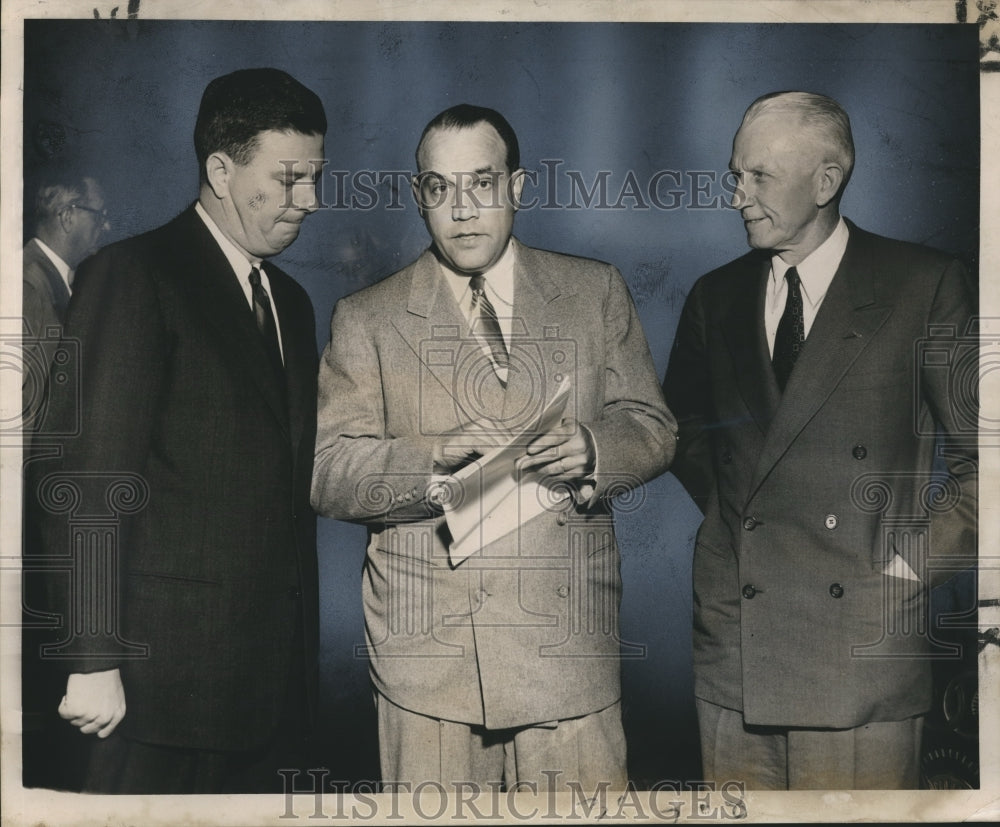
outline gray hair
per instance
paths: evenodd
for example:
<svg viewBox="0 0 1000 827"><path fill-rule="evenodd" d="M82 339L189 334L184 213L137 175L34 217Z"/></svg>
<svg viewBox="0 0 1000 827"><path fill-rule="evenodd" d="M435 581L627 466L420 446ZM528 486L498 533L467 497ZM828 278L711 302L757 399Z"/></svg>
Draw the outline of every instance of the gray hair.
<svg viewBox="0 0 1000 827"><path fill-rule="evenodd" d="M802 125L812 133L826 153L824 160L835 162L844 169L844 180L841 186L841 192L850 178L854 166L855 154L850 121L846 112L836 100L820 94L798 91L786 91L767 94L754 101L746 111L741 126L747 125L763 114L795 114L801 118Z"/></svg>
<svg viewBox="0 0 1000 827"><path fill-rule="evenodd" d="M75 202L86 197L90 187L96 183L93 178L82 174L49 173L37 187L35 202L35 223L42 224L53 221L64 210Z"/></svg>

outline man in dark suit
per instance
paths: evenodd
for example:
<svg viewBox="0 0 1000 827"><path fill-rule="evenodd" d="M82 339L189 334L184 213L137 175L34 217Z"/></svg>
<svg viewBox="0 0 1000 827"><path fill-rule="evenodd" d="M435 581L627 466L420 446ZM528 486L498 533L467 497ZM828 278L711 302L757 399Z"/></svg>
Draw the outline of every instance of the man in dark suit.
<svg viewBox="0 0 1000 827"><path fill-rule="evenodd" d="M414 191L434 245L403 270L337 304L330 341L321 359L319 419L313 502L320 513L369 525L369 543L362 588L373 683L376 691L382 776L387 784L439 783L452 793L460 783L541 789L622 789L627 780L620 700L618 609L622 587L610 505L610 496L640 484L665 470L673 454L675 425L662 400L649 350L626 285L612 265L524 247L511 234L523 180L515 131L498 111L464 104L445 110L427 125L418 146ZM522 483L508 508L476 513L463 554L442 511L441 482L519 427L529 430L524 443L512 449L520 467L506 474ZM536 430L533 421L565 378L570 392L562 422ZM482 495L473 474L451 502Z"/></svg>
<svg viewBox="0 0 1000 827"><path fill-rule="evenodd" d="M853 169L854 152L848 116L835 101L819 95L792 91L765 96L749 107L734 141L731 168L738 184L735 196L753 252L706 275L695 284L685 304L665 382L665 395L681 426L675 472L704 512L694 557L694 666L705 779L743 782L756 789L911 788L917 785L921 722L931 702L930 655L935 642L927 623L928 589L976 559L975 414L955 381L957 364L976 356L967 339L974 303L962 265L937 251L867 233L839 216L840 197ZM934 358L919 358L926 343Z"/></svg>
<svg viewBox="0 0 1000 827"><path fill-rule="evenodd" d="M37 424L33 421L42 404L52 357L58 342L70 297L75 269L85 257L96 251L101 236L109 228L102 189L95 179L86 176L51 173L38 188L35 203L35 233L23 248L23 274L22 309L24 337L24 367L22 379L24 430L29 435Z"/></svg>
<svg viewBox="0 0 1000 827"><path fill-rule="evenodd" d="M320 99L298 81L277 69L248 69L215 79L206 87L194 130L201 188L197 202L163 227L105 248L80 266L64 336L79 349L79 391L52 383L49 433L77 433L62 440L62 458L36 475L46 554L68 556L61 597L66 639L46 653L70 672L59 713L85 734L97 734L87 784L88 791L131 793L258 792L282 789L276 770L286 759L281 753L315 702L318 597L314 515L308 503L315 433L316 354L312 305L302 287L266 260L294 242L304 218L319 207L314 185L321 170L326 119ZM102 532L92 532L94 514L104 517Z"/></svg>

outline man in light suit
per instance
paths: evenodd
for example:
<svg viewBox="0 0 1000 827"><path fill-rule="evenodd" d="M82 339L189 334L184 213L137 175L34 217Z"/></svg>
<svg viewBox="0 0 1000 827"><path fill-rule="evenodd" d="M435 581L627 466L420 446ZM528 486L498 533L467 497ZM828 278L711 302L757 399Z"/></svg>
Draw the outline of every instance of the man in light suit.
<svg viewBox="0 0 1000 827"><path fill-rule="evenodd" d="M618 608L622 587L609 498L663 472L673 454L675 423L663 403L647 344L628 291L615 267L526 247L510 236L523 180L516 134L495 110L462 104L440 113L425 129L418 146L413 189L434 245L413 263L379 283L339 302L333 314L331 339L321 358L319 416L313 503L321 514L368 524L369 540L362 585L371 673L376 692L382 777L390 785L437 782L453 793L458 783L524 785L537 789L622 788L627 781L620 703ZM563 375L570 379L570 400L562 421L547 434L529 433L517 471L538 483L548 510L480 540L467 560L450 558L452 540L434 484L528 423L553 395Z"/></svg>
<svg viewBox="0 0 1000 827"><path fill-rule="evenodd" d="M59 714L85 734L96 734L86 790L109 793L191 793L281 791L278 773L314 705L318 611L315 518L308 503L315 435L316 354L312 305L301 286L267 260L297 239L303 219L319 207L315 187L322 161L326 116L317 95L277 69L246 69L212 80L204 93L194 130L201 192L193 205L163 227L105 248L80 265L64 338L79 342L80 390L52 383L50 415L56 433L75 433L62 441L62 459L35 475L46 554L74 554L69 589L59 595L66 639L47 654L69 672ZM86 515L112 519L116 532L88 535Z"/></svg>
<svg viewBox="0 0 1000 827"><path fill-rule="evenodd" d="M735 137L730 165L737 182L733 205L741 211L752 252L702 277L691 290L682 315L664 386L667 402L679 417L680 433L675 473L704 512L694 559L694 666L705 778L760 789L915 788L922 719L931 704L930 655L943 652L927 625L928 588L974 562L976 551L976 478L974 388L956 384L957 368L976 354L967 337L974 304L963 266L943 253L869 234L839 216L839 202L852 170L855 154L848 116L836 101L808 92L767 94L750 106Z"/></svg>
<svg viewBox="0 0 1000 827"><path fill-rule="evenodd" d="M36 425L34 420L42 404L52 357L58 342L70 297L75 268L87 256L96 251L101 236L109 228L102 189L95 179L87 176L51 174L38 188L35 205L36 233L23 248L23 272L22 311L25 342L22 382L24 430L29 435Z"/></svg>

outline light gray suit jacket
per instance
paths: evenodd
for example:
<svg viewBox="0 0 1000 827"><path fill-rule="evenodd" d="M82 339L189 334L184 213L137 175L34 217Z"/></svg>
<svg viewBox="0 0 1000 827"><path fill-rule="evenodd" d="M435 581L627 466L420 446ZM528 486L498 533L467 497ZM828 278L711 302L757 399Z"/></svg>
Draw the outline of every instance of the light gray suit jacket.
<svg viewBox="0 0 1000 827"><path fill-rule="evenodd" d="M23 405L23 425L26 435L32 434L38 424L34 421L44 402L48 377L52 360L59 343L62 327L70 297L70 291L55 266L33 238L23 247L23 289L22 298L23 362L22 383Z"/></svg>
<svg viewBox="0 0 1000 827"><path fill-rule="evenodd" d="M663 473L672 458L677 428L662 399L649 350L628 291L618 271L608 264L517 246L509 386L503 394L431 252L386 280L338 302L320 369L319 420L312 502L320 514L368 524L370 536L362 586L372 678L377 689L399 706L430 716L501 729L573 717L602 709L620 697L618 614L622 583L608 497ZM573 388L567 412L590 428L598 452L594 495L563 501L453 568L449 562L447 525L426 494L432 486L432 447L437 435L486 412L516 425L549 400L561 375L569 375Z"/></svg>

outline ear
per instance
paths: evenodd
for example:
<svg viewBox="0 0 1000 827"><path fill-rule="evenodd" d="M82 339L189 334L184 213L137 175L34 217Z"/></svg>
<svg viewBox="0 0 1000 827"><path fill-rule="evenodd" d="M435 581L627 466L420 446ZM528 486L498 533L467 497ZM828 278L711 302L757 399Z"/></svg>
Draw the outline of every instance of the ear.
<svg viewBox="0 0 1000 827"><path fill-rule="evenodd" d="M817 207L823 208L838 194L844 179L844 171L840 165L830 162L825 162L817 171L818 182L816 200Z"/></svg>
<svg viewBox="0 0 1000 827"><path fill-rule="evenodd" d="M228 197L230 176L234 163L226 153L220 152L214 152L206 159L205 166L206 176L208 184L217 198L222 199Z"/></svg>
<svg viewBox="0 0 1000 827"><path fill-rule="evenodd" d="M524 168L520 168L511 173L509 185L509 194L515 210L519 209L521 204L521 196L526 175Z"/></svg>
<svg viewBox="0 0 1000 827"><path fill-rule="evenodd" d="M58 215L59 225L63 232L68 235L72 232L76 219L75 215L76 211L71 205L67 205L59 211Z"/></svg>

